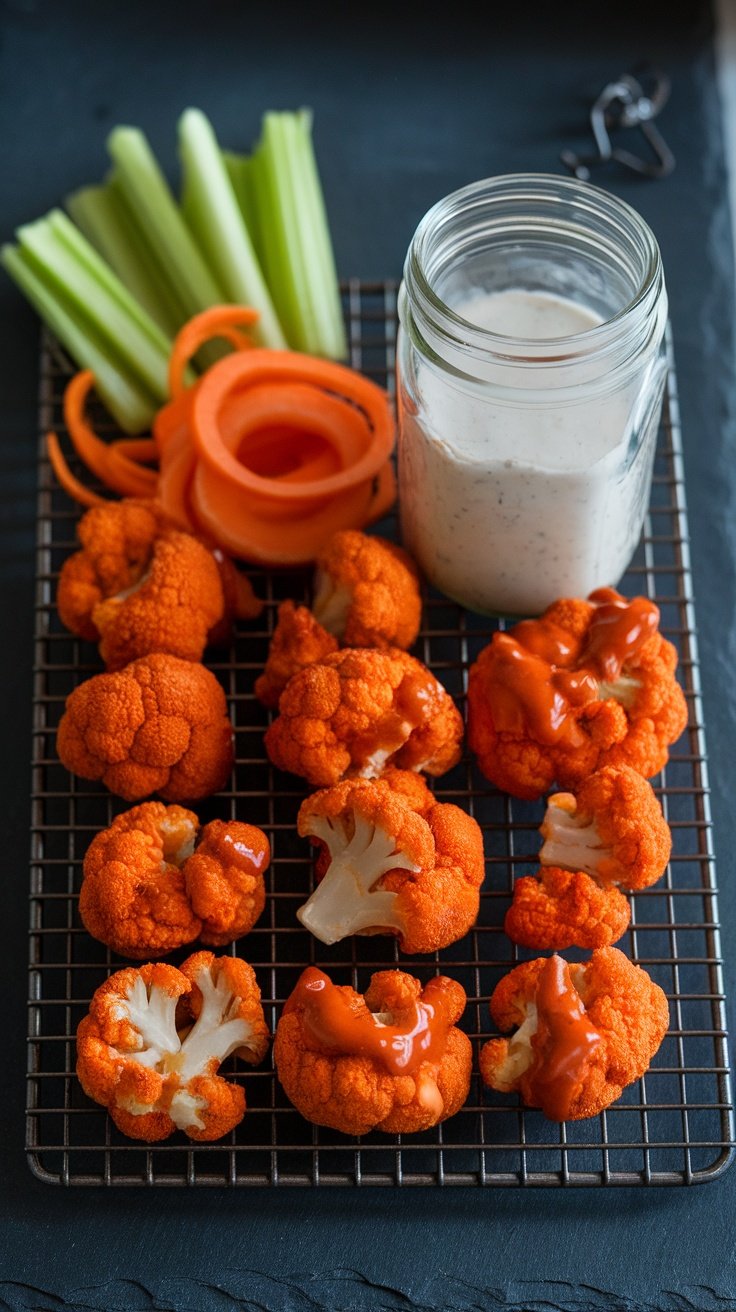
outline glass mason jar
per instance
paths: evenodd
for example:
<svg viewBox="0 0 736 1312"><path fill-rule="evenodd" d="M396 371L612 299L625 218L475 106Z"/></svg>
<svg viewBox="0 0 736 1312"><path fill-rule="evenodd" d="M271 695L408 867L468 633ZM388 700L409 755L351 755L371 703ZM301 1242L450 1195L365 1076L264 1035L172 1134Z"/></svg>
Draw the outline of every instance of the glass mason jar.
<svg viewBox="0 0 736 1312"><path fill-rule="evenodd" d="M650 228L630 206L595 186L551 175L518 174L482 180L441 199L421 220L408 251L400 290L397 371L400 507L403 540L432 584L448 596L481 613L536 614L559 596L585 596L596 587L617 585L637 546L648 502L656 437L666 375L665 335L667 299L659 248Z"/></svg>

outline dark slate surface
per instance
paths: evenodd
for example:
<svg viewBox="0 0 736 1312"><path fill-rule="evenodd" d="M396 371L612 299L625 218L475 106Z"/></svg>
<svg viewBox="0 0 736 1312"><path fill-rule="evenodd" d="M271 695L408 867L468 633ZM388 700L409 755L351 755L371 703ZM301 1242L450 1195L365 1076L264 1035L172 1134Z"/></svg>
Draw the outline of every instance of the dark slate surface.
<svg viewBox="0 0 736 1312"><path fill-rule="evenodd" d="M680 162L672 179L648 185L614 170L599 179L643 211L661 241L670 291L683 405L687 471L729 990L736 997L733 746L736 735L735 625L733 266L708 7L546 6L490 6L483 25L460 5L445 6L444 26L371 6L350 20L348 8L273 5L268 12L237 2L84 4L55 0L4 0L0 65L0 235L104 171L104 134L117 121L139 123L173 169L175 116L188 102L203 106L228 144L247 145L265 107L314 106L319 155L342 275L398 276L408 240L423 211L443 193L484 175L514 170L557 170L562 145L585 146L585 109L603 84L642 56L658 58L674 76L674 92L661 124ZM736 1171L699 1190L378 1192L372 1193L68 1192L43 1186L27 1173L22 1153L32 555L37 327L33 317L3 278L0 534L3 618L2 673L5 929L2 959L5 1036L0 1064L0 1306L9 1308L160 1309L474 1309L736 1309L734 1265Z"/></svg>

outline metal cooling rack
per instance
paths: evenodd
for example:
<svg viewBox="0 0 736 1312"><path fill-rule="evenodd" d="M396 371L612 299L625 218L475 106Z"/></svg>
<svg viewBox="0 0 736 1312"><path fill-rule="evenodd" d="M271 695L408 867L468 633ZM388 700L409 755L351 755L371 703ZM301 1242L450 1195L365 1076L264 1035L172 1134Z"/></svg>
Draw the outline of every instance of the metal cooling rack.
<svg viewBox="0 0 736 1312"><path fill-rule="evenodd" d="M55 731L67 693L99 668L95 648L77 641L61 628L54 607L55 582L61 562L73 548L76 515L41 458L38 538L33 745L27 1148L31 1170L44 1181L68 1185L620 1185L692 1183L717 1178L733 1159L733 1134L714 866L675 376L672 359L646 532L623 586L625 593L648 593L661 607L663 632L677 644L691 721L658 785L674 839L673 859L662 883L633 897L631 928L619 946L649 971L671 1000L671 1028L648 1074L600 1117L557 1127L510 1097L485 1091L476 1073L467 1105L458 1115L428 1133L406 1138L372 1134L358 1142L306 1123L287 1101L267 1060L261 1070L231 1069L245 1085L250 1110L228 1140L194 1146L182 1136L149 1148L120 1136L103 1110L85 1098L74 1076L74 1033L95 988L122 963L83 932L76 910L82 860L89 841L125 804L66 772L55 758ZM514 875L535 859L542 805L516 802L490 788L468 759L437 783L437 795L468 807L484 829L488 870L478 925L461 942L431 958L401 958L392 940L368 936L325 949L297 924L294 913L311 889L311 863L293 825L302 791L297 780L273 770L263 754L262 736L268 717L251 690L264 664L277 603L286 597L306 597L307 576L253 572L254 584L268 602L261 621L241 627L229 650L208 655L229 697L237 744L237 760L228 789L198 809L203 818L239 816L265 828L274 852L265 914L238 949L255 966L272 1026L305 964L318 963L337 980L365 989L371 970L397 962L426 979L439 968L461 980L469 997L464 1023L477 1049L490 1034L488 998L498 980L521 956L501 929ZM490 635L490 621L471 616L438 595L428 595L417 652L462 704L468 667ZM344 294L353 364L384 384L393 383L396 285L349 283ZM41 432L61 427L61 395L71 367L51 338L44 338L41 362Z"/></svg>

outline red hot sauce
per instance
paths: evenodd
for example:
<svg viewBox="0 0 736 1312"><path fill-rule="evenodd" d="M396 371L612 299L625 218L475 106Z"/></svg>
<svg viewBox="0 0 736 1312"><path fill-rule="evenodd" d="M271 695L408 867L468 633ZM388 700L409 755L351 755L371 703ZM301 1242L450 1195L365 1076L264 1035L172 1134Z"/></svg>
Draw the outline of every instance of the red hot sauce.
<svg viewBox="0 0 736 1312"><path fill-rule="evenodd" d="M523 620L506 633L494 634L488 659L490 708L496 730L522 736L529 731L539 743L580 747L586 738L572 711L598 699L600 680L617 680L624 665L634 658L659 626L659 609L644 596L628 600L610 588L600 588L588 597L593 609L585 643L572 667L575 645L569 634L559 627L541 620Z"/></svg>
<svg viewBox="0 0 736 1312"><path fill-rule="evenodd" d="M424 1061L439 1065L445 1052L448 1032L452 1025L447 1009L444 984L441 977L430 980L423 990L421 999L406 1009L410 1014L403 1025L378 1024L370 1011L355 1011L349 997L316 967L308 967L301 976L284 1009L285 1014L301 1008L308 1028L325 1051L337 1055L367 1056L381 1064L389 1074L397 1076L413 1074Z"/></svg>
<svg viewBox="0 0 736 1312"><path fill-rule="evenodd" d="M569 1118L572 1102L583 1078L589 1060L601 1041L601 1036L589 1020L579 996L572 983L568 965L560 956L555 955L548 959L539 975L535 1000L538 1014L537 1030L531 1042L536 1058L531 1090L534 1101L549 1119L560 1122Z"/></svg>

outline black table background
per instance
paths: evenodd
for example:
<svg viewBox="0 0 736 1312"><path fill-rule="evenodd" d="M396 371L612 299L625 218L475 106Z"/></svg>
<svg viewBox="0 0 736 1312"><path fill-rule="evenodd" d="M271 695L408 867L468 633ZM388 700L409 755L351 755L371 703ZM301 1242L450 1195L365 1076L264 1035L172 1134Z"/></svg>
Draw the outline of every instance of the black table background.
<svg viewBox="0 0 736 1312"><path fill-rule="evenodd" d="M248 147L265 108L314 107L316 142L341 276L398 277L412 230L430 204L454 188L491 173L530 170L558 172L562 146L587 147L586 110L604 83L643 57L658 59L673 76L673 95L659 123L679 161L672 178L650 184L614 168L595 177L641 210L661 242L670 295L682 403L686 468L728 987L736 998L733 866L736 625L735 420L732 247L708 5L488 7L482 24L468 7L448 5L443 22L374 6L351 18L349 7L167 3L6 0L0 6L0 238L105 171L104 137L118 121L141 125L173 176L176 115L189 103L208 111L225 145ZM2 569L2 740L4 933L2 956L3 1041L0 1047L0 1306L10 1308L161 1309L451 1309L735 1308L736 1169L717 1183L690 1190L445 1190L305 1191L61 1190L32 1179L22 1153L23 1131L34 485L38 323L4 276L0 281L3 330L0 372L0 565Z"/></svg>

